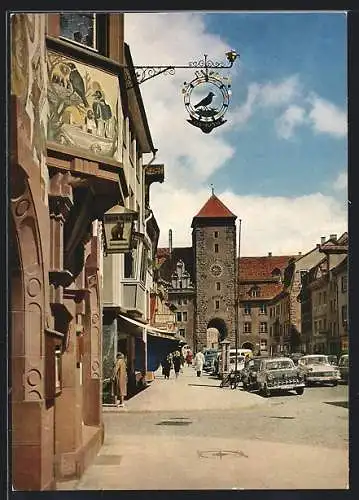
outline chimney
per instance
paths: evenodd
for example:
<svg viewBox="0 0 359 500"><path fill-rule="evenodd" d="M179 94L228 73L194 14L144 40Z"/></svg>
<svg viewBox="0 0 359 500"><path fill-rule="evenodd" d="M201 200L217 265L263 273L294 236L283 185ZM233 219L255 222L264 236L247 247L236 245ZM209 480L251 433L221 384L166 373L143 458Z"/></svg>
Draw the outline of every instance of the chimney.
<svg viewBox="0 0 359 500"><path fill-rule="evenodd" d="M316 248L320 248L321 244L320 246L320 243L317 243L316 246Z"/></svg>
<svg viewBox="0 0 359 500"><path fill-rule="evenodd" d="M302 252L299 251L298 254L299 256L302 255Z"/></svg>
<svg viewBox="0 0 359 500"><path fill-rule="evenodd" d="M171 257L172 254L172 229L170 229L169 232L169 253Z"/></svg>
<svg viewBox="0 0 359 500"><path fill-rule="evenodd" d="M325 243L326 239L325 235L324 237L323 235L321 238L321 245L323 245Z"/></svg>
<svg viewBox="0 0 359 500"><path fill-rule="evenodd" d="M268 252L268 256L271 257L272 257L272 252Z"/></svg>
<svg viewBox="0 0 359 500"><path fill-rule="evenodd" d="M330 239L336 241L337 239L337 234L330 234Z"/></svg>

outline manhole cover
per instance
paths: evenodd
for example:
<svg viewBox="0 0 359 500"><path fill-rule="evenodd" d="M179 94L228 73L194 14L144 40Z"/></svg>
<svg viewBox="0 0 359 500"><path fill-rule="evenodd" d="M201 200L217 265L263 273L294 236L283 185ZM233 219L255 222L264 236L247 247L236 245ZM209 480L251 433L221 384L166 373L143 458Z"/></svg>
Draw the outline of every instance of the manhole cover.
<svg viewBox="0 0 359 500"><path fill-rule="evenodd" d="M175 420L166 420L158 423L155 425L179 426L183 426L188 425L192 423L191 421Z"/></svg>
<svg viewBox="0 0 359 500"><path fill-rule="evenodd" d="M207 450L203 451L197 451L199 458L219 458L222 460L223 457L243 457L248 458L248 456L243 452L239 450Z"/></svg>
<svg viewBox="0 0 359 500"><path fill-rule="evenodd" d="M122 456L118 455L101 455L97 456L94 462L94 465L114 465L112 466L120 465L122 458Z"/></svg>
<svg viewBox="0 0 359 500"><path fill-rule="evenodd" d="M276 419L295 419L295 417L291 416L272 416L269 418Z"/></svg>

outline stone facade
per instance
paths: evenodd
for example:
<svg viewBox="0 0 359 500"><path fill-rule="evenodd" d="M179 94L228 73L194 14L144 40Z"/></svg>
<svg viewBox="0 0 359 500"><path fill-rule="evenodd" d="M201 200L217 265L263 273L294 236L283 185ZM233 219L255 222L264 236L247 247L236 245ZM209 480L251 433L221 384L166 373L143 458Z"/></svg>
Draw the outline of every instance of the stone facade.
<svg viewBox="0 0 359 500"><path fill-rule="evenodd" d="M235 342L235 265L236 243L236 228L234 219L220 220L212 219L194 220L192 237L195 262L196 305L195 314L195 348L202 347L207 347L207 329L213 327L219 331L219 340L228 339L234 348Z"/></svg>
<svg viewBox="0 0 359 500"><path fill-rule="evenodd" d="M126 185L122 165L94 150L81 149L70 141L50 141L49 123L53 118L53 90L61 100L61 110L67 107L67 114L83 118L86 109L75 94L73 85L65 78L70 71L72 58L97 68L97 85L101 85L102 59L92 52L61 40L60 13L47 14L12 14L11 19L11 130L9 262L11 327L9 335L11 345L12 451L12 484L16 490L35 490L56 489L56 482L79 477L101 446L103 439L103 427L101 407L102 349L102 226L100 222L106 210L123 201ZM112 14L107 17L110 43L105 54L120 63L123 49L122 14ZM59 57L54 79L55 63L50 74L50 51ZM71 130L87 134L73 124L67 123ZM119 81L116 68L114 79Z"/></svg>

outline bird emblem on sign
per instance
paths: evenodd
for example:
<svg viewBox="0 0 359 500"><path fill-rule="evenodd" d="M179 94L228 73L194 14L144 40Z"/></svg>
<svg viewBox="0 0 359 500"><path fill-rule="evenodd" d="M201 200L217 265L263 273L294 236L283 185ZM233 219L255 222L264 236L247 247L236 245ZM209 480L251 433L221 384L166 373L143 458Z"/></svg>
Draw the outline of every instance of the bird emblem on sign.
<svg viewBox="0 0 359 500"><path fill-rule="evenodd" d="M213 129L222 125L227 121L223 118L229 106L230 85L215 72L206 70L202 72L196 72L196 77L189 83L185 82L183 90L185 107L191 118L187 120L190 124L199 128L205 133L210 133ZM205 97L200 98L201 94Z"/></svg>

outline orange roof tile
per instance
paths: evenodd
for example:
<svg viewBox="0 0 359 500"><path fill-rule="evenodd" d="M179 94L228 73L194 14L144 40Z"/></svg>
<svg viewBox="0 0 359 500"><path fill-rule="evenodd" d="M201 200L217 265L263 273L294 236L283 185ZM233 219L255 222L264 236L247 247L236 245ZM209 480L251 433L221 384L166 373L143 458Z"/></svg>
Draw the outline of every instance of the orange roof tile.
<svg viewBox="0 0 359 500"><path fill-rule="evenodd" d="M237 218L219 199L216 195L212 194L212 195L209 199L197 214L195 217L221 218L226 217Z"/></svg>
<svg viewBox="0 0 359 500"><path fill-rule="evenodd" d="M282 283L263 283L259 285L260 293L260 297L251 297L248 292L252 289L252 284L241 285L239 292L239 297L241 301L247 302L255 301L259 302L264 299L268 300L273 298L282 291L284 287Z"/></svg>
<svg viewBox="0 0 359 500"><path fill-rule="evenodd" d="M290 259L295 256L265 256L261 257L241 257L239 264L239 276L240 280L252 280L269 279L273 278L272 271L277 268L282 272L287 266Z"/></svg>

